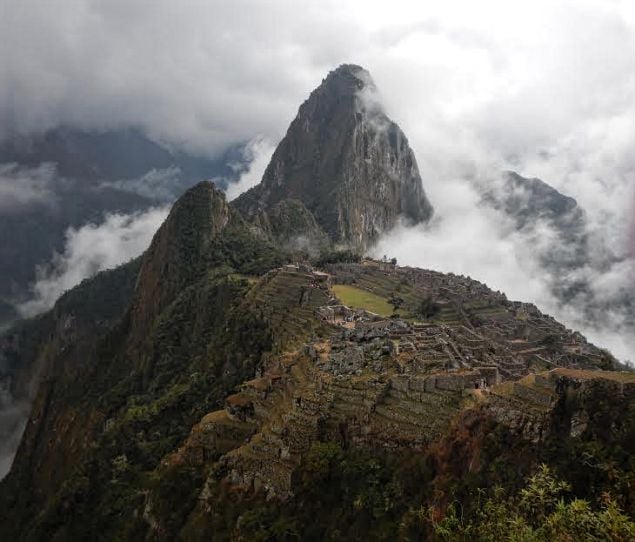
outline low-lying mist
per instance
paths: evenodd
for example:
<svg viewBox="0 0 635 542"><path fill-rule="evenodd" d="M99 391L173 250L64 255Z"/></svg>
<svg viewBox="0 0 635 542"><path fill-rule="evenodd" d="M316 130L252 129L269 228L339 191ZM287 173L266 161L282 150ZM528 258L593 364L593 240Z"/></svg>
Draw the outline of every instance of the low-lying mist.
<svg viewBox="0 0 635 542"><path fill-rule="evenodd" d="M397 258L400 264L427 268L469 276L505 293L510 299L534 303L543 311L555 317L569 327L580 331L597 346L607 348L622 361L635 360L635 328L633 307L628 305L635 281L635 261L622 254L619 258L607 259L603 240L609 229L601 231L589 226L589 249L584 262L577 267L553 268L546 263L560 252L564 259L571 247L550 221L539 221L519 230L510 216L485 204L474 184L467 180L444 181L443 196L434 200L436 214L430 224L417 226L402 225L384 236L371 253L378 258L384 255ZM564 300L556 293L558 285L580 283L585 285L584 290Z"/></svg>
<svg viewBox="0 0 635 542"><path fill-rule="evenodd" d="M105 216L103 222L96 224L90 223L78 228L69 228L66 233L66 241L64 251L53 255L51 262L38 269L38 279L31 287L33 298L19 305L18 309L23 317L29 317L49 309L63 293L88 278L103 270L110 269L128 261L142 253L149 245L154 234L167 215L170 207L165 206L150 209L146 211L127 215L121 214L110 214Z"/></svg>

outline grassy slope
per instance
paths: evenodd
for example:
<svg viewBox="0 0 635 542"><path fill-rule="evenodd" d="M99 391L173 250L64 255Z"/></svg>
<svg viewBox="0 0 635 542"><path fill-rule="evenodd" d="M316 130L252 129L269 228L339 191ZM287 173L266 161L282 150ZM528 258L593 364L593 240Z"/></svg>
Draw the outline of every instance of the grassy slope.
<svg viewBox="0 0 635 542"><path fill-rule="evenodd" d="M345 285L334 285L333 290L342 303L350 307L364 309L373 312L382 316L390 316L393 312L393 307L388 303L386 299L373 293L353 286Z"/></svg>

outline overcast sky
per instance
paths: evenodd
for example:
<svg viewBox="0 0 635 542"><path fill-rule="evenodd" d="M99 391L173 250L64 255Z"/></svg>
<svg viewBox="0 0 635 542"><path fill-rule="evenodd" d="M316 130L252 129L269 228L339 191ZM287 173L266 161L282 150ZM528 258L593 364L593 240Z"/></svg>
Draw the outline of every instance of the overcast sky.
<svg viewBox="0 0 635 542"><path fill-rule="evenodd" d="M465 178L487 178L504 168L539 177L578 201L586 210L599 244L609 245L617 255L635 251L635 14L635 2L627 0L385 1L95 0L0 0L0 130L27 132L63 123L97 129L137 125L159 140L212 156L233 144L248 142L255 161L242 185L251 186L300 105L329 70L344 62L359 63L372 73L389 115L401 125L417 156L425 188L445 224L425 240L413 232L391 239L391 249L420 265L468 272L515 297L549 304L537 270L518 256L526 248L509 238L501 239L498 221L472 213L476 198ZM623 287L632 277L632 268L613 270L609 283ZM598 287L607 289L605 276Z"/></svg>
<svg viewBox="0 0 635 542"><path fill-rule="evenodd" d="M417 154L425 181L434 192L437 180L495 163L541 177L591 206L611 207L616 183L622 186L619 201L633 200L621 177L632 173L635 130L635 3L626 0L524 1L361 1L121 0L0 0L0 131L44 129L62 122L93 128L135 124L146 128L153 136L207 154L219 153L230 145L261 137L278 141L306 95L333 68L344 62L358 63L369 69L382 93L387 109L408 135ZM603 177L601 189L587 181Z"/></svg>

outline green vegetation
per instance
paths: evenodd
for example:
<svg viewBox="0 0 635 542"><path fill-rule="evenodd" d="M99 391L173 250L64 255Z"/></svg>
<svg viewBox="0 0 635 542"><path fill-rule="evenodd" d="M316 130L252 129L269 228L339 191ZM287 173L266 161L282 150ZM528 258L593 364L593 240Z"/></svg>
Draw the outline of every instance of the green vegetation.
<svg viewBox="0 0 635 542"><path fill-rule="evenodd" d="M348 285L334 285L333 290L342 303L353 308L364 309L382 316L390 316L393 312L393 308L386 298L377 295L369 291Z"/></svg>
<svg viewBox="0 0 635 542"><path fill-rule="evenodd" d="M222 262L226 262L241 273L249 275L260 275L282 264L285 260L284 254L275 246L253 235L241 218L237 217L225 230L217 245L207 258L207 269L211 265L217 266Z"/></svg>
<svg viewBox="0 0 635 542"><path fill-rule="evenodd" d="M384 299L395 307L393 301L398 300L398 308L393 312L406 320L417 321L432 319L448 324L456 323L460 320L456 307L452 304L447 304L442 307L431 296L422 294L420 289L402 276L385 272L372 265L362 266L351 266L344 264L331 264L324 267L337 275L339 285L349 285L374 294ZM390 316L392 311L383 315Z"/></svg>
<svg viewBox="0 0 635 542"><path fill-rule="evenodd" d="M14 375L15 392L19 395L31 377L31 372L37 370L37 359L45 357L49 358L65 348L64 357L67 361L83 358L80 337L96 333L114 324L123 314L132 296L140 265L140 257L116 268L101 272L91 279L83 281L77 286L60 297L52 310L33 318L15 322L10 328L3 332L3 337L12 338L3 347L1 355L5 358L3 370ZM73 339L69 346L64 340L50 341L63 321L65 327L65 334L69 334Z"/></svg>
<svg viewBox="0 0 635 542"><path fill-rule="evenodd" d="M55 532L60 539L143 539L149 525L140 517L149 497L160 529L167 533L177 533L196 503L204 478L202 469L164 468L161 462L178 448L193 427L204 415L221 407L224 399L240 383L253 375L263 354L319 330L313 314L316 306L326 303L326 292L310 288L303 274L283 273L260 279L257 284L225 265L210 269L201 279L184 288L158 315L138 354L125 350L129 321L125 318L98 340L77 372L62 376L54 389L58 405L53 419L70 420L72 424L64 444L74 441L72 430L83 439L91 435L91 446L85 453L68 454L70 461L52 474L62 481L63 489L42 501L31 498L28 481L17 475L5 480L0 497L0 505L12 518L11 524L0 524L0 538L17 539L24 534L35 541Z"/></svg>
<svg viewBox="0 0 635 542"><path fill-rule="evenodd" d="M281 201L269 210L268 216L271 233L278 244L298 258L307 259L312 255L324 250L329 246L329 238L317 223L313 215L300 200L292 199L286 199Z"/></svg>
<svg viewBox="0 0 635 542"><path fill-rule="evenodd" d="M528 479L526 486L513 496L506 498L502 488L496 488L491 496L481 502L472 518L461 517L458 504L453 504L443 519L437 522L432 518L435 534L440 540L455 541L467 541L478 540L495 542L509 540L528 542L576 541L581 540L626 542L635 539L635 523L623 512L609 495L605 495L599 509L593 509L587 500L565 497L572 488L569 484L556 478L546 465L542 465L537 472Z"/></svg>
<svg viewBox="0 0 635 542"><path fill-rule="evenodd" d="M401 297L394 295L388 300L388 302L393 308L393 312L397 312L402 305L403 305L404 301Z"/></svg>
<svg viewBox="0 0 635 542"><path fill-rule="evenodd" d="M385 457L357 449L346 450L334 442L315 442L304 458L295 476L295 497L283 506L276 502L267 502L261 494L251 496L227 489L220 481L210 485L210 493L206 505L222 513L207 514L199 509L191 516L181 535L185 540L213 539L218 540L283 541L302 540L310 541L337 540L396 540L402 501L400 478L395 465L387 462Z"/></svg>
<svg viewBox="0 0 635 542"><path fill-rule="evenodd" d="M517 437L506 428L476 411L465 412L464 419L437 445L424 452L390 452L343 446L336 441L314 442L294 474L293 497L282 506L275 502L267 502L263 494L244 493L227 487L221 480L225 473L221 470L214 474L207 500L203 505L211 514L197 507L180 534L186 540L214 539L219 540L360 540L503 541L536 542L586 540L625 542L633 539L633 504L630 500L629 461L619 466L613 462L613 492L609 495L606 486L597 479L582 487L573 482L599 469L605 471L609 464L607 457L591 465L578 458L578 471L567 471L568 465L558 464L542 444L534 445ZM630 442L630 434L617 430L622 437L605 447L619 453L625 443ZM563 446L573 453L572 442L559 438ZM593 436L578 441L593 448ZM550 466L541 465L541 461L550 461Z"/></svg>
<svg viewBox="0 0 635 542"><path fill-rule="evenodd" d="M315 263L316 267L324 267L329 264L346 263L357 263L361 261L361 255L357 252L350 250L333 250L322 253Z"/></svg>
<svg viewBox="0 0 635 542"><path fill-rule="evenodd" d="M195 502L202 480L200 471L160 469L161 459L175 451L194 425L208 412L219 408L225 396L240 382L252 375L263 352L272 349L271 332L254 312L254 308L244 303L244 295L250 288L249 282L239 277L211 272L207 277L185 289L160 315L147 341L147 349L137 373L121 344L120 333L125 330L125 322L106 336L97 346L95 357L79 381L86 381L85 385L60 385L57 389L57 400L74 409L82 434L96 434L89 454L76 456L65 473L63 487L44 503L37 503L27 495L16 500L9 491L3 492L5 509L13 518L12 526L2 525L4 539L20 539L15 531L6 531L8 526L35 540L44 539L47 533L57 532L60 539L129 539L140 528L133 512L143 505L146 493L153 491L153 504L165 529L171 531L181 525ZM95 411L113 422L106 431L93 426ZM6 481L8 487L21 488L26 482L17 477ZM36 516L40 517L36 523L29 520Z"/></svg>
<svg viewBox="0 0 635 542"><path fill-rule="evenodd" d="M253 375L263 354L271 350L273 332L264 319L261 308L246 299L252 285L243 275L260 275L283 262L281 251L253 235L240 216L230 209L212 187L204 183L189 192L174 208L144 258L144 277L136 281L139 260L93 278L62 297L53 312L24 326L26 332L35 325L37 342L27 354L37 354L37 348L50 357L50 371L55 376L39 395L56 406L42 413L41 432L53 433L57 424L63 424L65 437L47 457L56 468L32 469L28 462L47 454L36 449L22 454L25 463L1 483L0 507L12 520L0 523L0 539L139 539L148 524L141 519L141 509L150 493L163 531L176 531L194 505L203 479L201 472L163 470L161 460L176 450L203 415L220 407L224 398L241 382ZM160 302L140 337L132 333L136 309L126 311L135 287L142 297L149 292ZM71 350L58 337L56 320L67 312L96 327L76 336ZM221 223L224 227L218 235L213 233ZM178 495L178 506L170 501Z"/></svg>

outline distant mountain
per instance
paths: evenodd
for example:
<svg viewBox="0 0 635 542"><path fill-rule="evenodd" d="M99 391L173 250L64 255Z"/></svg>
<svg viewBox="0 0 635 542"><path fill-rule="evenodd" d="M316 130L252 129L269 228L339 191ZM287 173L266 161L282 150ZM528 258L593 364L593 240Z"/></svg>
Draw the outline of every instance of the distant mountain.
<svg viewBox="0 0 635 542"><path fill-rule="evenodd" d="M596 295L590 280L607 272L611 266L620 267L625 261L625 256L616 254L609 247L593 241L593 235L585 211L574 198L563 194L542 180L535 178L526 178L512 171L503 173L500 179L496 179L481 187L484 204L496 208L511 218L517 231L524 239L532 257L540 260L544 274L543 279L550 282L552 292L563 305L574 302L577 309L590 322L603 322L611 312L619 319L626 333L635 333L635 290L624 285L617 294L609 298L604 294Z"/></svg>
<svg viewBox="0 0 635 542"><path fill-rule="evenodd" d="M514 218L519 229L531 226L540 220L547 220L558 226L563 233L571 234L584 227L584 214L574 198L564 195L548 184L537 178L526 178L512 171L503 173L502 184L493 189L486 190L485 198Z"/></svg>
<svg viewBox="0 0 635 542"><path fill-rule="evenodd" d="M368 72L356 65L343 65L330 73L301 106L286 135L276 149L260 184L240 196L233 203L245 216L255 218L262 213L270 213L283 201L294 200L305 207L334 244L364 249L373 244L381 233L393 228L400 218L413 223L425 222L431 217L433 209L425 194L414 155L402 130L385 115L377 99L375 86ZM317 236L311 224L307 223L311 238ZM273 215L285 215L278 210Z"/></svg>
<svg viewBox="0 0 635 542"><path fill-rule="evenodd" d="M542 180L535 178L526 178L512 171L503 172L500 179L496 179L481 187L484 203L503 212L512 219L518 231L531 235L540 235L540 240L547 245L551 244L551 249L540 255L548 268L560 271L584 266L588 259L588 247L587 220L584 211L574 198L564 195ZM545 233L552 233L552 238L543 239L541 232L544 225L548 228Z"/></svg>
<svg viewBox="0 0 635 542"><path fill-rule="evenodd" d="M218 160L195 156L182 151L175 151L160 143L152 140L138 129L127 129L104 131L87 131L64 126L39 134L25 136L16 134L0 143L0 163L17 163L25 166L36 167L46 162L55 164L57 175L64 178L99 184L108 181L134 180L153 170L179 169L179 178L183 184L180 190L176 187L178 195L194 181L231 175L232 171L226 163L232 158L237 159L238 155L233 151Z"/></svg>
<svg viewBox="0 0 635 542"><path fill-rule="evenodd" d="M235 178L237 174L228 163L241 161L239 152L233 150L218 159L203 158L172 150L150 139L139 130L131 129L116 131L92 132L63 127L41 134L6 138L0 145L0 165L5 164L4 175L12 175L5 182L12 183L13 190L30 190L33 183L45 196L10 209L0 208L0 326L16 316L13 304L29 297L28 287L36 278L36 266L49 262L54 252L63 250L67 227L77 228L89 222L100 223L105 213L130 213L144 210L153 205L170 203L194 183L204 179L216 179L222 187L227 179Z"/></svg>

